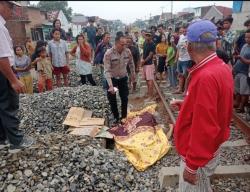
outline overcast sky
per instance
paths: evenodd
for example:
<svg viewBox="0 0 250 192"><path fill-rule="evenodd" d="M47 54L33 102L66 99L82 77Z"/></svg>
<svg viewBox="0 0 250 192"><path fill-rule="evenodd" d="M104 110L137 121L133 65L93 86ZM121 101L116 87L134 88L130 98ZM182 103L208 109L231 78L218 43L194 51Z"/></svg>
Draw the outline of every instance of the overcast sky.
<svg viewBox="0 0 250 192"><path fill-rule="evenodd" d="M148 19L150 16L150 12L152 15L159 15L162 11L162 6L164 12L171 12L171 1L112 1L68 1L68 5L73 9L73 13L79 13L83 14L87 16L98 16L104 19L112 20L119 19L123 22L127 24L134 22L137 19ZM228 7L232 8L233 1L173 1L173 11L174 13L182 11L183 8L194 7L206 6L211 5L219 5ZM36 3L39 1L31 1L31 3Z"/></svg>

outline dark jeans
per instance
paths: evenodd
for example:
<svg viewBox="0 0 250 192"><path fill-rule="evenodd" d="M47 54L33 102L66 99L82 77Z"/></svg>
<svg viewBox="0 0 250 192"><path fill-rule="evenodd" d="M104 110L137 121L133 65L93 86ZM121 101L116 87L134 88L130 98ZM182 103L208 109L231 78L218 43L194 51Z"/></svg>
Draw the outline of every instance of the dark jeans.
<svg viewBox="0 0 250 192"><path fill-rule="evenodd" d="M94 80L93 79L92 74L87 74L89 75L80 75L81 79L81 81L82 85L86 84L86 77L87 79L90 83L92 86L96 86L96 84Z"/></svg>
<svg viewBox="0 0 250 192"><path fill-rule="evenodd" d="M17 114L19 107L19 97L16 93L12 88L9 82L1 72L0 73L0 140L4 140L8 139L11 144L16 145L20 144L23 138L23 134L19 129L18 131L19 123L19 119L17 118Z"/></svg>
<svg viewBox="0 0 250 192"><path fill-rule="evenodd" d="M126 77L119 79L112 78L113 87L117 87L119 91L119 93L121 100L121 106L122 118L126 118L127 116L128 97L129 93L128 84L128 78L126 75ZM111 94L109 91L107 94L107 97L109 101L111 108L111 110L113 114L115 119L118 120L120 118L118 109L117 104L116 94ZM108 83L106 81L107 85L107 89L109 89Z"/></svg>

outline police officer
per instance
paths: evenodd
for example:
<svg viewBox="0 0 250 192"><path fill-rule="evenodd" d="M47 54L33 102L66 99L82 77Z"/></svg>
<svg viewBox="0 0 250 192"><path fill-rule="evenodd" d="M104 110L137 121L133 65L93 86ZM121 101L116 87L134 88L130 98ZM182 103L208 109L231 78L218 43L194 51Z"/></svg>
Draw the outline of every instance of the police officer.
<svg viewBox="0 0 250 192"><path fill-rule="evenodd" d="M6 145L8 140L12 149L22 148L30 146L33 142L33 138L24 137L20 130L18 130L19 124L19 120L16 116L18 111L19 104L19 100L18 93L25 93L25 88L22 82L18 80L12 70L12 67L14 63L14 56L12 40L6 27L5 28L6 19L10 19L12 15L12 11L15 6L20 6L19 4L13 1L0 1L0 63L0 145Z"/></svg>
<svg viewBox="0 0 250 192"><path fill-rule="evenodd" d="M118 35L115 39L115 45L105 53L104 58L104 72L108 86L108 91L107 95L109 102L111 106L111 110L114 116L115 120L115 124L116 124L120 123L121 119L126 118L127 116L128 94L129 96L128 83L128 79L127 66L129 66L130 67L132 83L133 82L135 81L135 71L134 64L131 52L130 51L126 46L126 38L122 35ZM119 90L119 94L121 99L121 109L122 113L120 118L117 106L116 93L117 89Z"/></svg>

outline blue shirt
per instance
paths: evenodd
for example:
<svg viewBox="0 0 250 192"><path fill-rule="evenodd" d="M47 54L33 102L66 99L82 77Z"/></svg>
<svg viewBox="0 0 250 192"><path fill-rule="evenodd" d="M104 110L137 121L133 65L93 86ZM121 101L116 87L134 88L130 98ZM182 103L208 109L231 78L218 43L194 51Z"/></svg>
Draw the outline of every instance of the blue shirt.
<svg viewBox="0 0 250 192"><path fill-rule="evenodd" d="M30 58L26 55L24 55L21 57L15 56L15 62L14 67L18 68L22 68L23 69L29 66L31 61L30 62ZM17 76L20 77L30 74L30 71L26 71L22 72L17 72Z"/></svg>
<svg viewBox="0 0 250 192"><path fill-rule="evenodd" d="M241 62L239 58L234 66L233 71L234 69L235 74L242 73L246 75L248 75L249 65ZM250 60L250 45L246 44L242 47L240 54L240 55L246 59Z"/></svg>
<svg viewBox="0 0 250 192"><path fill-rule="evenodd" d="M85 30L85 31L87 34L88 42L96 42L96 27L92 26L88 26Z"/></svg>
<svg viewBox="0 0 250 192"><path fill-rule="evenodd" d="M52 65L56 67L63 67L67 64L66 57L66 53L68 53L68 47L66 41L60 39L60 41L55 41L53 40L49 41L48 46L48 51L52 56Z"/></svg>

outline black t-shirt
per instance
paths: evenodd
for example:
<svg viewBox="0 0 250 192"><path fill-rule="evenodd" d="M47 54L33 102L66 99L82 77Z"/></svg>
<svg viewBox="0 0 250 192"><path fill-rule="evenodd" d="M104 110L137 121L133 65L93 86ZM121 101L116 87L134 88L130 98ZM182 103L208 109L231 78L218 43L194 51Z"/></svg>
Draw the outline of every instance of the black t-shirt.
<svg viewBox="0 0 250 192"><path fill-rule="evenodd" d="M153 38L152 39L155 45L156 45L161 42L161 37L157 35L153 35Z"/></svg>
<svg viewBox="0 0 250 192"><path fill-rule="evenodd" d="M151 52L153 52L155 55L155 50L156 48L154 43L152 42L148 43L146 42L144 43L143 52L143 59L145 60L148 56L150 53ZM149 65L153 64L153 56L151 59L144 63L146 64L143 65Z"/></svg>
<svg viewBox="0 0 250 192"><path fill-rule="evenodd" d="M133 59L135 66L135 68L137 68L137 64L139 59L140 59L140 55L139 50L137 47L132 45L133 46L127 47L130 49Z"/></svg>
<svg viewBox="0 0 250 192"><path fill-rule="evenodd" d="M102 40L103 35L96 35L96 47Z"/></svg>
<svg viewBox="0 0 250 192"><path fill-rule="evenodd" d="M245 41L245 33L244 33L240 35L236 42L237 48L238 53L240 53L240 52L242 48L246 42Z"/></svg>

